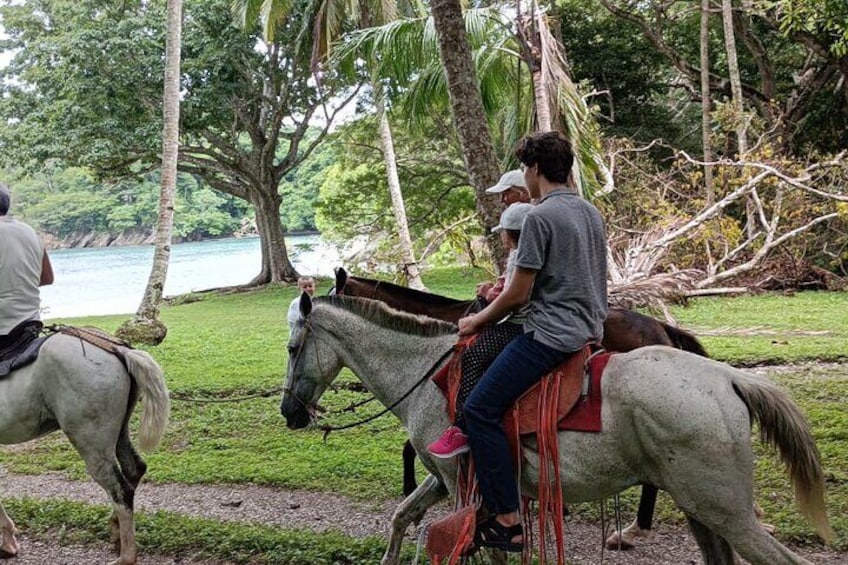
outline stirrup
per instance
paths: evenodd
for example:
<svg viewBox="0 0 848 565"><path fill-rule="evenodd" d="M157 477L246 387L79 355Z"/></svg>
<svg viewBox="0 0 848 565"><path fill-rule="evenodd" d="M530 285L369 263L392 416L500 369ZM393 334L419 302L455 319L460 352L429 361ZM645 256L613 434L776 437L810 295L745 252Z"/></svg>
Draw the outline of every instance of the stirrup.
<svg viewBox="0 0 848 565"><path fill-rule="evenodd" d="M522 523L507 527L498 522L495 516L491 517L479 525L475 534L475 545L480 546L498 549L508 552L523 552L524 546L523 537L524 533ZM522 542L513 542L512 539L518 536L522 536Z"/></svg>

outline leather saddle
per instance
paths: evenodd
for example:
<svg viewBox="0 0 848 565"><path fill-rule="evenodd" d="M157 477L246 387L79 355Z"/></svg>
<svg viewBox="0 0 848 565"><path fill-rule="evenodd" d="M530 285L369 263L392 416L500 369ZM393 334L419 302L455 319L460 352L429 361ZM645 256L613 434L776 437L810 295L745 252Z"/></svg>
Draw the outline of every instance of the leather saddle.
<svg viewBox="0 0 848 565"><path fill-rule="evenodd" d="M50 336L40 336L43 326L40 321L26 321L15 327L8 335L3 337L0 347L0 378L6 377L14 370L34 362L37 358L39 349Z"/></svg>
<svg viewBox="0 0 848 565"><path fill-rule="evenodd" d="M537 432L544 424L557 424L574 408L581 396L587 393L589 374L587 370L587 362L592 353L591 345L587 345L568 358L565 362L530 389L516 401L513 413L517 413L518 432L522 435Z"/></svg>

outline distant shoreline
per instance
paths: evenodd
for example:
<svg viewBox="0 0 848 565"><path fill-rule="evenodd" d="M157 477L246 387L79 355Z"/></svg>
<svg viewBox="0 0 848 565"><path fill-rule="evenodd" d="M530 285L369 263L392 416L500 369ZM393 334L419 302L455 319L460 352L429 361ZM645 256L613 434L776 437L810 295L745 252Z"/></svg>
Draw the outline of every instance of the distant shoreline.
<svg viewBox="0 0 848 565"><path fill-rule="evenodd" d="M155 233L144 230L129 230L118 234L93 232L75 233L63 238L48 233L40 232L39 234L45 246L49 250L85 248L98 248L155 245ZM231 238L240 239L258 238L259 234L254 232L241 234L235 233L211 237L172 237L172 244L208 241L212 241ZM297 230L283 233L287 236L299 236L316 235L320 236L320 232L316 230Z"/></svg>

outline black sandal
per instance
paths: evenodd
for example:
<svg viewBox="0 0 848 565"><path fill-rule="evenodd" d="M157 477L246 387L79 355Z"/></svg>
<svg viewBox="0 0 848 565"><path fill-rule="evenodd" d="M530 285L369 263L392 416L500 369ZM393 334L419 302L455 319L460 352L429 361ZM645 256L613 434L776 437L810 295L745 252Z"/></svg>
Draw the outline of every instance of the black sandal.
<svg viewBox="0 0 848 565"><path fill-rule="evenodd" d="M524 547L523 538L523 528L520 523L512 526L503 526L493 515L484 522L478 525L475 535L475 545L499 549L508 552L523 552ZM522 542L515 542L511 540L518 536L522 537Z"/></svg>

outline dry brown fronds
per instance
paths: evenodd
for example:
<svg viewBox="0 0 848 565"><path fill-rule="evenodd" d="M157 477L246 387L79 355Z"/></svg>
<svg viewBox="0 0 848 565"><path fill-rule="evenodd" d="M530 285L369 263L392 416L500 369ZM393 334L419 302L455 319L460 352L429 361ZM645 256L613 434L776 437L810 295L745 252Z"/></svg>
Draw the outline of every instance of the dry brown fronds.
<svg viewBox="0 0 848 565"><path fill-rule="evenodd" d="M683 302L686 297L686 292L694 288L697 281L704 273L694 269L690 269L668 273L664 273L634 281L611 285L609 289L609 303L613 306L626 309L643 308L661 312L669 322L673 322L673 318L667 308L668 303Z"/></svg>

